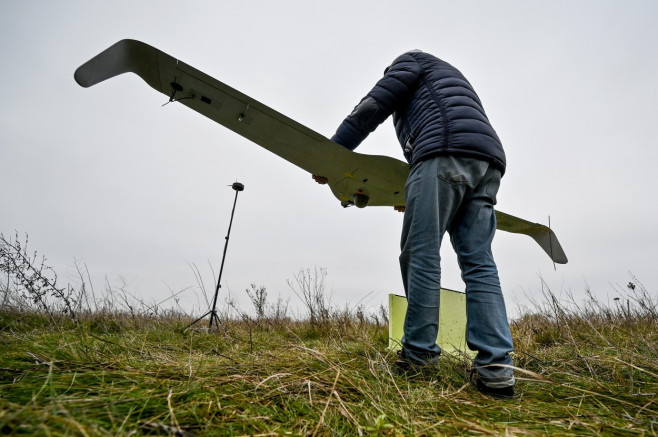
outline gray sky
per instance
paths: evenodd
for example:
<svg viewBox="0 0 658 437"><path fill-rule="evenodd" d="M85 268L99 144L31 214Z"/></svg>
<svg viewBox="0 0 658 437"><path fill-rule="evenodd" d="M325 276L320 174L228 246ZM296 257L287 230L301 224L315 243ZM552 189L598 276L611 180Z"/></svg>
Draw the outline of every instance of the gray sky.
<svg viewBox="0 0 658 437"><path fill-rule="evenodd" d="M149 43L329 137L397 55L415 47L432 53L459 67L475 87L506 149L509 164L499 195L499 210L534 221L552 224L571 262L557 268L529 237L498 232L494 249L510 312L541 290L539 274L555 292L582 295L587 283L598 297L613 296L613 284L626 285L632 271L655 295L658 284L658 245L655 166L658 162L655 131L658 120L658 5L656 1L433 1L229 2L115 1L4 1L0 2L0 50L3 60L0 132L0 231L6 235L29 233L31 249L44 253L63 279L75 282L73 262L87 263L97 290L126 278L131 293L156 302L185 287L193 287L181 296L187 305L198 306L198 289L190 264L198 265L208 286L213 280L210 264L218 272L235 192L228 185L237 180L247 189L239 195L224 272L222 298L229 292L247 305L243 295L250 282L266 286L272 295L292 296L285 281L302 267L326 267L328 287L337 305L365 303L376 308L390 292L403 293L397 258L402 215L389 208L343 209L327 188L318 185L303 171L181 105L160 106L167 100L134 75L124 75L85 90L73 81L74 69L118 40L130 37ZM389 119L356 151L402 158ZM443 247L443 286L462 291L463 287L450 246Z"/></svg>

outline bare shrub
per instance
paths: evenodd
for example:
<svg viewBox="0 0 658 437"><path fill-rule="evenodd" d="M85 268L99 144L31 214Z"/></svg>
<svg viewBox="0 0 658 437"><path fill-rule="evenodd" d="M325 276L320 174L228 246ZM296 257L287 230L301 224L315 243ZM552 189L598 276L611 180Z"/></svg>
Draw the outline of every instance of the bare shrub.
<svg viewBox="0 0 658 437"><path fill-rule="evenodd" d="M287 279L288 285L305 306L307 310L310 323L314 326L323 325L327 325L330 320L331 305L329 296L326 295L325 290L326 269L316 267L312 272L310 268L302 269L292 276L294 280Z"/></svg>
<svg viewBox="0 0 658 437"><path fill-rule="evenodd" d="M631 272L631 280L627 285L625 290L620 287L617 287L619 295L615 300L618 306L626 306L621 311L627 319L637 318L639 317L654 323L658 322L658 298L654 297L640 281ZM623 305L623 298L626 298L626 304Z"/></svg>
<svg viewBox="0 0 658 437"><path fill-rule="evenodd" d="M262 285L257 287L255 283L251 283L249 288L245 290L253 306L256 313L256 318L257 322L267 321L268 323L273 324L281 323L288 320L288 310L289 300L285 300L279 295L276 301L271 304L268 300L268 295L267 288Z"/></svg>
<svg viewBox="0 0 658 437"><path fill-rule="evenodd" d="M31 306L43 311L52 319L56 312L67 314L72 318L76 320L76 313L74 309L76 302L75 290L70 286L60 287L57 283L57 273L47 264L44 256L39 257L36 251L31 254L27 252L28 238L27 233L22 244L17 233L14 240L6 239L4 235L0 233L0 272L7 274L7 281L3 288L8 292L10 283L14 285L17 292L22 296L27 307L22 309L32 309Z"/></svg>
<svg viewBox="0 0 658 437"><path fill-rule="evenodd" d="M279 295L275 303L269 305L268 316L269 320L276 323L280 323L288 320L289 319L288 315L289 299L285 300Z"/></svg>
<svg viewBox="0 0 658 437"><path fill-rule="evenodd" d="M257 287L255 283L250 284L251 289L247 288L246 292L252 303L256 312L257 319L260 320L264 319L266 317L267 301L267 290L265 286Z"/></svg>
<svg viewBox="0 0 658 437"><path fill-rule="evenodd" d="M389 323L388 311L388 307L383 304L380 304L379 309L379 313L382 319L384 325L388 325Z"/></svg>

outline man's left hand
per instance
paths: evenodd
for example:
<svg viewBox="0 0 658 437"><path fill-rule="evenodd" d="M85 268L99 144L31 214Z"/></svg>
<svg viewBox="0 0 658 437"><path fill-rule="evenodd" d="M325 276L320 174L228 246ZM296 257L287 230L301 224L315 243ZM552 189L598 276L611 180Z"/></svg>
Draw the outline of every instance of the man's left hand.
<svg viewBox="0 0 658 437"><path fill-rule="evenodd" d="M314 180L319 184L326 184L328 181L329 180L325 177L317 175L312 175L313 180Z"/></svg>

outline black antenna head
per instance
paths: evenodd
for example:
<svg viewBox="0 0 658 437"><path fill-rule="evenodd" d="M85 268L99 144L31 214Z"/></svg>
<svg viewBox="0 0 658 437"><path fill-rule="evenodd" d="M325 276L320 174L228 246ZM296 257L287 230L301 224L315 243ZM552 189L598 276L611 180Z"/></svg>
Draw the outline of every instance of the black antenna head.
<svg viewBox="0 0 658 437"><path fill-rule="evenodd" d="M238 182L234 182L232 185L232 189L236 191L242 191L244 190L244 186L243 184Z"/></svg>

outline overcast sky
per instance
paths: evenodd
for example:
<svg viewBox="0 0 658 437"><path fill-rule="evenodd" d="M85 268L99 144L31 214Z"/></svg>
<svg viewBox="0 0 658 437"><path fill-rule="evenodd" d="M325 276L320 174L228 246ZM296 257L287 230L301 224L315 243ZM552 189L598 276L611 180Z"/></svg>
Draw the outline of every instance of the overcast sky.
<svg viewBox="0 0 658 437"><path fill-rule="evenodd" d="M134 75L126 74L85 90L73 81L74 69L120 39L131 38L146 42L329 137L397 55L412 48L428 51L460 68L475 87L506 150L509 165L499 193L499 210L533 221L551 224L571 261L558 269L529 237L498 232L493 246L510 312L541 290L540 275L556 293L582 295L586 286L603 299L614 295L614 286L628 284L631 271L655 295L658 285L657 181L658 69L658 1L641 1L313 1L113 1L109 2L7 0L0 2L0 51L3 61L0 109L0 231L7 237L17 232L30 235L30 248L44 254L63 280L75 282L73 262L86 263L97 289L127 281L131 294L156 302L190 286L181 296L186 305L204 310L191 264L198 266L209 289L219 269L234 196L229 184L239 180L246 188L239 194L223 277L222 300L229 292L245 305L244 290L252 283L266 286L271 295L293 296L286 283L301 268L327 268L327 287L337 305L363 303L374 308L386 301L387 292L403 293L398 266L399 238L402 216L389 208L343 209L327 187L315 184L307 173L181 105L160 106L167 100ZM389 119L356 151L403 158ZM464 290L451 247L443 249L443 287Z"/></svg>

